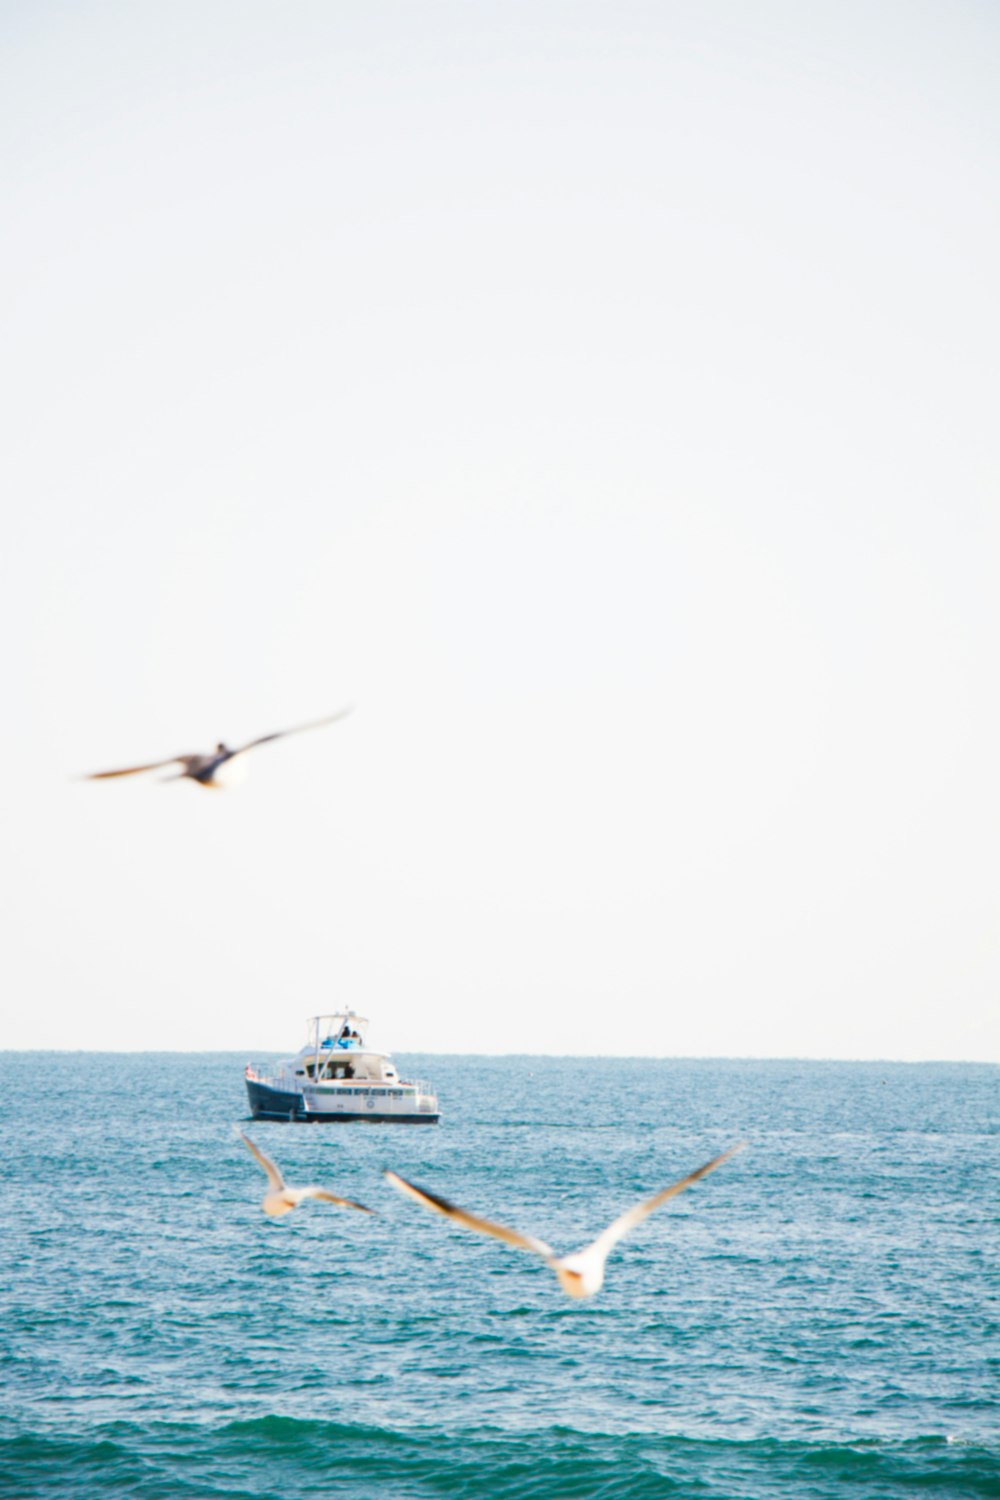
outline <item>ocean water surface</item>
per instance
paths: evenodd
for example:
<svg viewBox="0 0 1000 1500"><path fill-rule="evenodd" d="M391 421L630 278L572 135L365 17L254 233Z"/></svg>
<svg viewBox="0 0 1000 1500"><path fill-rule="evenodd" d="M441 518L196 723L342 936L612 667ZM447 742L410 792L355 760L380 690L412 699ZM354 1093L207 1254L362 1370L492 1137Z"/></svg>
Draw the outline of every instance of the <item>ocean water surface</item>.
<svg viewBox="0 0 1000 1500"><path fill-rule="evenodd" d="M5 1500L242 1500L480 1497L736 1500L1000 1496L997 1069L990 1066L449 1057L400 1058L401 1070L433 1081L444 1109L440 1126L246 1124L294 1182L318 1181L379 1211L371 1218L312 1202L279 1222L259 1212L265 1179L229 1127L247 1116L240 1055L0 1054L4 1109L0 1158L0 1495ZM745 1136L750 1148L649 1219L613 1252L601 1295L573 1304L541 1261L447 1223L394 1193L380 1175L384 1166L570 1250L588 1241L621 1210Z"/></svg>

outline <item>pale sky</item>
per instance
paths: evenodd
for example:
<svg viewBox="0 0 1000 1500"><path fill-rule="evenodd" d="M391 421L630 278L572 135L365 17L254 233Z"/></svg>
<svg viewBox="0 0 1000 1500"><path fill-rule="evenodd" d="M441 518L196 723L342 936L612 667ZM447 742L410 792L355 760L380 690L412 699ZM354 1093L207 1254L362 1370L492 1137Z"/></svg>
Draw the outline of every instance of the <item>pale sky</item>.
<svg viewBox="0 0 1000 1500"><path fill-rule="evenodd" d="M1 1047L297 1049L307 1014L352 1004L393 1050L1000 1060L1000 515L998 458L1000 13L992 3L772 0L322 0L33 3L0 12L5 537L2 582L7 714ZM151 779L82 783L80 773L248 739L352 703L344 723L254 752L246 785L222 795Z"/></svg>

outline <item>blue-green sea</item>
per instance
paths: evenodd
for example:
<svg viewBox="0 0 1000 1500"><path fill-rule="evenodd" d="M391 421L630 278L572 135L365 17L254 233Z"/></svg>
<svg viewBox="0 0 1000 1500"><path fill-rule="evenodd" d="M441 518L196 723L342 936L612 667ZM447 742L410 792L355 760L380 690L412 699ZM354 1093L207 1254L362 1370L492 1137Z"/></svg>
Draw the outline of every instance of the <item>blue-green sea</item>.
<svg viewBox="0 0 1000 1500"><path fill-rule="evenodd" d="M401 1070L437 1085L444 1118L435 1126L246 1124L294 1182L318 1182L378 1210L372 1218L313 1201L280 1221L262 1215L263 1175L230 1128L247 1117L240 1055L0 1054L3 1147L0 1153L0 1496L57 1500L274 1500L466 1497L735 1500L860 1500L1000 1496L1000 1308L998 1302L999 1071L991 1066L450 1057L400 1057ZM458 1228L396 1194L380 1175L384 1166L569 1250L587 1242L624 1208L744 1137L750 1147L646 1221L612 1253L604 1290L591 1302L571 1302L541 1260Z"/></svg>

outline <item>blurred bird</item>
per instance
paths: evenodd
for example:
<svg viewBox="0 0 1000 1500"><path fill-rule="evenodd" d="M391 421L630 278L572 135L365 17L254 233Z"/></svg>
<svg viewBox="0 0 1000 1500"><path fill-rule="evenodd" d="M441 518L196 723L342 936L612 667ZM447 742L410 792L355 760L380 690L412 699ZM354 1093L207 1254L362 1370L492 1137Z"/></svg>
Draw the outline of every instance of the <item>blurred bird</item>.
<svg viewBox="0 0 1000 1500"><path fill-rule="evenodd" d="M291 1211L306 1199L312 1198L369 1213L375 1212L361 1204L333 1194L316 1186L294 1187L286 1184L279 1168L244 1132L234 1127L236 1133L265 1171L269 1184L269 1190L262 1201L263 1211L270 1216L280 1216Z"/></svg>
<svg viewBox="0 0 1000 1500"><path fill-rule="evenodd" d="M176 755L160 761L119 769L87 774L83 779L107 779L137 774L177 764L183 768L175 776L163 778L168 781L179 779L191 779L203 786L218 789L223 785L223 778L218 774L239 757L256 747L287 736L327 725L345 717L352 710L349 706L328 717L262 736L234 749L220 742L212 752Z"/></svg>
<svg viewBox="0 0 1000 1500"><path fill-rule="evenodd" d="M582 1299L594 1295L603 1285L607 1257L619 1240L657 1208L715 1169L743 1148L746 1143L741 1142L665 1189L638 1204L619 1217L591 1244L578 1252L560 1257L545 1242L498 1223L470 1214L447 1200L409 1182L390 1170L383 1175L399 1190L431 1209L470 1229L498 1238L513 1246L531 1251L541 1256L555 1273L562 1287L571 1297Z"/></svg>

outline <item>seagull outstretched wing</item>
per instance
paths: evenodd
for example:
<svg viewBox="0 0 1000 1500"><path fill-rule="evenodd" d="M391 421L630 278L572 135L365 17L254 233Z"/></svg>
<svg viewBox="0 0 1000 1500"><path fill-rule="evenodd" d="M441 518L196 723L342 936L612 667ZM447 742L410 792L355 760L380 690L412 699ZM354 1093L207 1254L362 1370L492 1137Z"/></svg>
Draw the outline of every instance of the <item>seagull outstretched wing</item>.
<svg viewBox="0 0 1000 1500"><path fill-rule="evenodd" d="M123 768L87 774L80 779L108 779L132 775L177 764L187 765L200 758L194 755L177 755L160 761Z"/></svg>
<svg viewBox="0 0 1000 1500"><path fill-rule="evenodd" d="M237 1129L237 1134L264 1170L272 1190L280 1192L286 1187L285 1181L279 1169L273 1160L262 1150L243 1132Z"/></svg>
<svg viewBox="0 0 1000 1500"><path fill-rule="evenodd" d="M292 1190L300 1192L302 1198L308 1197L371 1214L375 1211L353 1200L338 1196L326 1190L313 1186L298 1190Z"/></svg>
<svg viewBox="0 0 1000 1500"><path fill-rule="evenodd" d="M443 1198L408 1181L392 1171L387 1171L383 1174L399 1191L413 1198L429 1209L438 1213L471 1230L497 1238L512 1246L534 1252L547 1260L552 1258L554 1253L551 1247L537 1238L522 1233L508 1226L472 1214Z"/></svg>
<svg viewBox="0 0 1000 1500"><path fill-rule="evenodd" d="M663 1204L718 1167L746 1146L746 1142L740 1142L668 1187L637 1204L617 1218L593 1243L588 1249L596 1251L604 1257L632 1229Z"/></svg>
<svg viewBox="0 0 1000 1500"><path fill-rule="evenodd" d="M329 716L280 731L273 732L256 738L238 748L234 753L242 754L253 748L291 735L325 726L344 718L353 711L353 706L348 706Z"/></svg>

